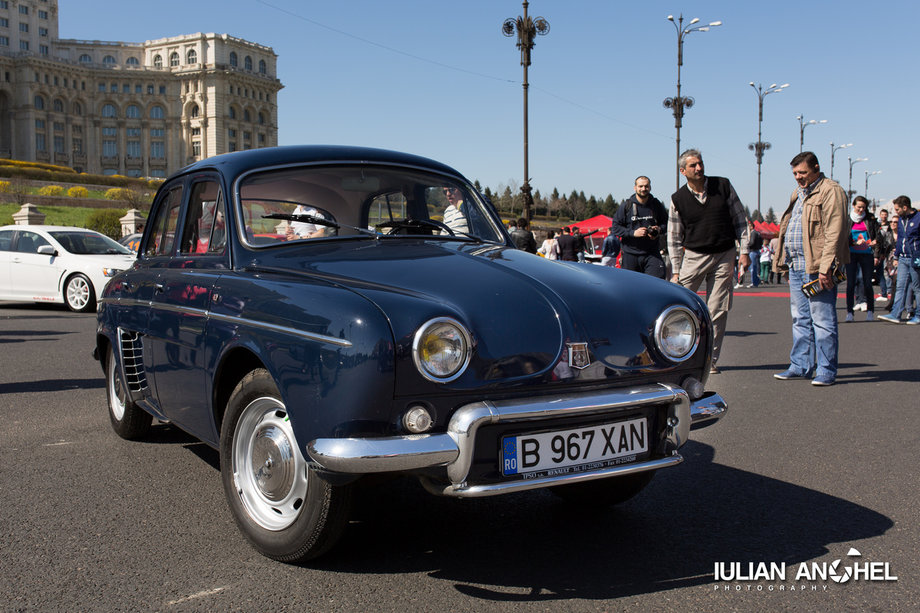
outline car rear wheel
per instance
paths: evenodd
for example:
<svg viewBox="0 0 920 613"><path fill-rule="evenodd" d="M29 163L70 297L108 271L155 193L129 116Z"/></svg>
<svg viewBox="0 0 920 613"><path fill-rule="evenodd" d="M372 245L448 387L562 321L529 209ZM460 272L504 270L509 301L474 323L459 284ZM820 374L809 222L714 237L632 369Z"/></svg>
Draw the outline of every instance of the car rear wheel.
<svg viewBox="0 0 920 613"><path fill-rule="evenodd" d="M64 293L64 299L67 306L71 311L78 312L90 312L95 306L95 297L93 287L89 279L83 273L78 273L68 278L65 284Z"/></svg>
<svg viewBox="0 0 920 613"><path fill-rule="evenodd" d="M286 409L271 377L265 369L257 369L246 375L235 388L229 400L221 430L220 457L223 486L232 515L243 534L260 553L276 560L293 563L315 558L331 548L340 535L346 523L351 491L350 486L334 486L325 481L309 468L296 441Z"/></svg>
<svg viewBox="0 0 920 613"><path fill-rule="evenodd" d="M129 440L136 440L144 437L148 432L152 422L152 416L134 403L131 399L116 362L114 351L110 346L107 355L107 360L105 365L106 387L109 417L113 428L118 435Z"/></svg>
<svg viewBox="0 0 920 613"><path fill-rule="evenodd" d="M638 494L647 486L654 476L655 471L646 471L638 473L617 477L604 478L576 484L555 486L550 488L553 493L568 502L586 506L605 507L625 502Z"/></svg>

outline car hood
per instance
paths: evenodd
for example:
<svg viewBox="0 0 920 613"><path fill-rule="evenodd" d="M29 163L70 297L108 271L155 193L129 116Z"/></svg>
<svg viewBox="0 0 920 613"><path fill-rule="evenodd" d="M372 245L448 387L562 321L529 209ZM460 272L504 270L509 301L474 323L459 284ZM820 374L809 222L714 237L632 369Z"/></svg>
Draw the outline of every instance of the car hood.
<svg viewBox="0 0 920 613"><path fill-rule="evenodd" d="M696 295L679 286L637 273L593 265L552 261L505 246L440 240L379 239L355 249L355 243L314 245L273 257L272 265L292 271L299 270L351 289L375 303L388 318L397 344L397 361L410 350L414 334L425 321L435 317L450 316L465 324L471 333L475 352L468 371L468 385L532 378L537 375L558 378L606 378L665 366L650 345L656 319L669 305L686 304L704 320L703 305ZM569 344L586 343L590 365L586 372L568 368ZM459 378L453 387L464 387L464 378Z"/></svg>

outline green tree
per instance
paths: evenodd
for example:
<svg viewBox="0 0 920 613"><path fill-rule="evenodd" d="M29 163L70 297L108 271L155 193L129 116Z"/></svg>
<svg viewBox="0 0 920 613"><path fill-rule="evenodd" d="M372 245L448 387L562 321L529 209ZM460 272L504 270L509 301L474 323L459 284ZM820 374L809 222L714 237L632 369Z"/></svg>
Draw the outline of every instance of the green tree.
<svg viewBox="0 0 920 613"><path fill-rule="evenodd" d="M773 224L777 223L777 219L773 208L771 206L766 213L765 222Z"/></svg>
<svg viewBox="0 0 920 613"><path fill-rule="evenodd" d="M115 240L121 238L121 224L120 220L128 211L121 209L99 209L90 214L86 222L86 227L106 235Z"/></svg>

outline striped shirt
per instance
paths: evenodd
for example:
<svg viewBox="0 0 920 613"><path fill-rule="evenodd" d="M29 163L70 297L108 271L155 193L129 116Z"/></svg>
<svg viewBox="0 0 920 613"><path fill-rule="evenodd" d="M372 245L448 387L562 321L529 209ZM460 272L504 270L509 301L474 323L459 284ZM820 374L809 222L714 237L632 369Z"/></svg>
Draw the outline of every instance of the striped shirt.
<svg viewBox="0 0 920 613"><path fill-rule="evenodd" d="M786 263L795 270L804 270L806 265L804 251L802 218L804 201L814 190L822 178L823 174L806 187L797 186L797 198L789 219L784 240L784 249L786 253Z"/></svg>
<svg viewBox="0 0 920 613"><path fill-rule="evenodd" d="M668 232L668 249L672 267L676 274L680 269L683 257L684 226L680 217L672 195L671 203L669 209ZM735 229L736 239L740 239L747 230L747 219L743 205L732 185L728 181L729 191L727 199L733 225ZM687 185L689 191L700 203L705 205L707 198L707 187L709 177L705 177L702 193L698 193Z"/></svg>
<svg viewBox="0 0 920 613"><path fill-rule="evenodd" d="M461 209L463 203L462 201L456 206L449 204L445 210L443 218L443 222L454 231L464 233L469 233L469 228L467 220Z"/></svg>

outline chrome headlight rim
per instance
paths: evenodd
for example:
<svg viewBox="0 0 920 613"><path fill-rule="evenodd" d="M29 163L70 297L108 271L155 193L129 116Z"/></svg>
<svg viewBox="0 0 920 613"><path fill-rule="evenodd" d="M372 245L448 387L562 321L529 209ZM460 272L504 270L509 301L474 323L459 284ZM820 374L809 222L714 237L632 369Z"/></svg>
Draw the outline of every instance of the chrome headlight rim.
<svg viewBox="0 0 920 613"><path fill-rule="evenodd" d="M465 371L471 361L472 349L472 342L470 333L462 323L451 317L442 316L427 320L417 331L413 339L412 348L412 357L417 370L425 379L437 383L449 383L460 377ZM458 331L463 342L463 358L458 366L449 376L439 376L427 369L420 353L420 347L423 339L432 327L447 324L453 327Z"/></svg>
<svg viewBox="0 0 920 613"><path fill-rule="evenodd" d="M700 341L700 323L699 319L694 311L687 307L682 305L672 305L664 310L656 320L654 335L656 345L661 355L671 362L676 363L681 363L689 359L696 354ZM687 315L693 326L693 341L688 351L681 356L676 356L665 350L665 345L662 335L669 320L676 313Z"/></svg>

